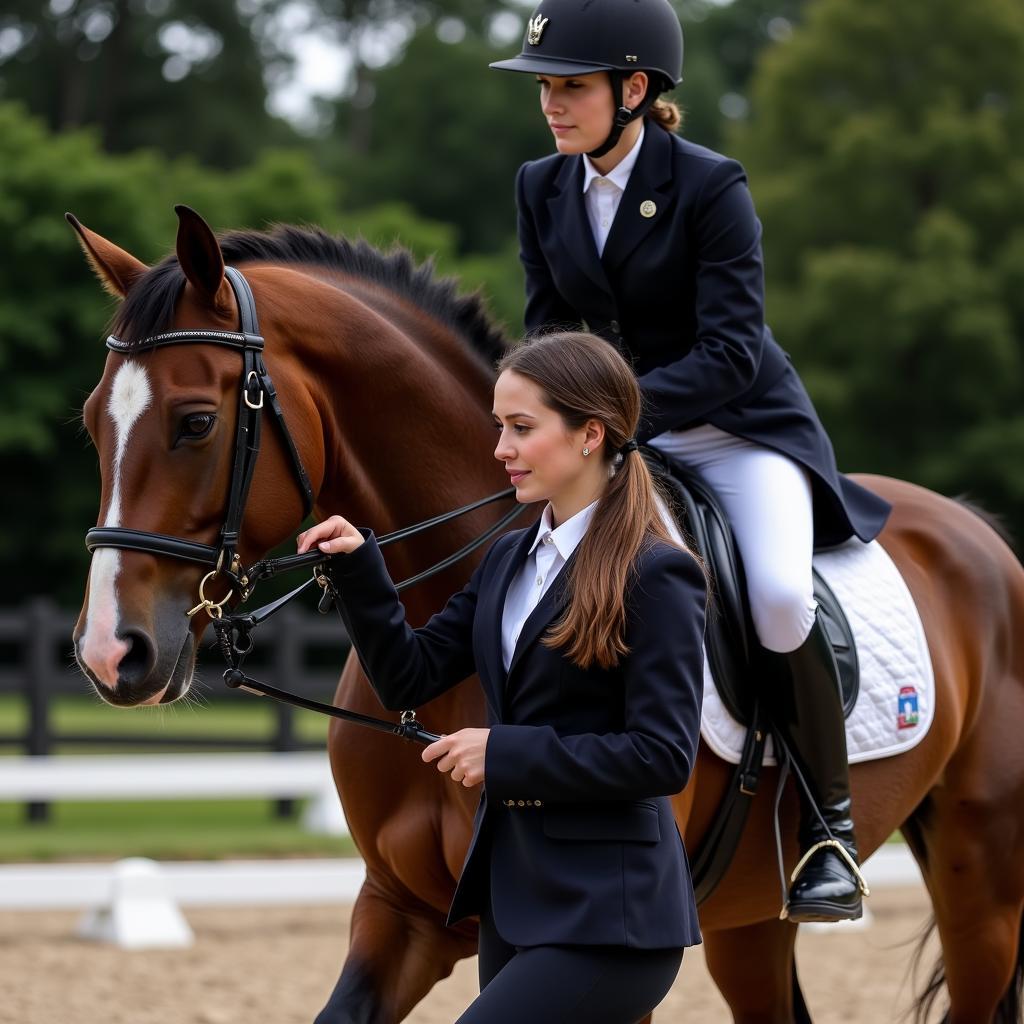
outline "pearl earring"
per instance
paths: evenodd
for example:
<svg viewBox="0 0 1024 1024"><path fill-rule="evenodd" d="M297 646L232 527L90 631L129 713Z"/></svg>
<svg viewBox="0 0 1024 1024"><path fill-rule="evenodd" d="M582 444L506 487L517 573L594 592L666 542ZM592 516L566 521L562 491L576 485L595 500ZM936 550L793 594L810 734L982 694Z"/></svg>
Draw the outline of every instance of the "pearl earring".
<svg viewBox="0 0 1024 1024"><path fill-rule="evenodd" d="M584 447L582 451L582 453L584 457L589 456L590 452L590 451L589 447Z"/></svg>

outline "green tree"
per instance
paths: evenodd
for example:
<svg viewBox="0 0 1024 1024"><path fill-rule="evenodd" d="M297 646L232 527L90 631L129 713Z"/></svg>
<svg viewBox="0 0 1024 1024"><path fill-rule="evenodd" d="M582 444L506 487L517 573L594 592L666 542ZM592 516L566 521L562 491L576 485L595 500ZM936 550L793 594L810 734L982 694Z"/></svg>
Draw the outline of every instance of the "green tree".
<svg viewBox="0 0 1024 1024"><path fill-rule="evenodd" d="M743 121L752 115L750 85L758 59L765 50L786 41L802 20L808 0L734 0L723 5L706 0L688 0L677 4L684 30L685 52L684 81L675 95L685 111L683 134L692 140L713 149L720 149L725 143L725 130L730 121Z"/></svg>
<svg viewBox="0 0 1024 1024"><path fill-rule="evenodd" d="M265 73L286 68L292 58L274 44L274 36L257 31L286 0L262 0L258 5L180 0L70 0L7 0L0 18L0 99L22 101L54 130L94 124L105 150L125 152L149 145L169 154L192 153L214 166L240 166L253 159L261 147L294 141L294 131L267 112Z"/></svg>
<svg viewBox="0 0 1024 1024"><path fill-rule="evenodd" d="M737 135L736 148L747 164L765 231L769 319L802 371L845 467L905 476L946 492L972 491L1024 528L1024 299L1024 10L1017 0L931 0L926 4L892 4L881 0L817 0L789 42L766 51L752 90L757 116Z"/></svg>
<svg viewBox="0 0 1024 1024"><path fill-rule="evenodd" d="M373 73L373 130L362 153L347 144L352 112L350 104L340 105L333 153L325 157L348 186L353 204L361 207L390 199L406 202L422 216L454 225L460 251L492 252L501 248L515 232L514 175L519 163L553 151L550 134L538 109L535 86L530 76L498 73L488 68L488 63L505 55L471 32L456 44L442 42L431 26L414 36L399 61Z"/></svg>

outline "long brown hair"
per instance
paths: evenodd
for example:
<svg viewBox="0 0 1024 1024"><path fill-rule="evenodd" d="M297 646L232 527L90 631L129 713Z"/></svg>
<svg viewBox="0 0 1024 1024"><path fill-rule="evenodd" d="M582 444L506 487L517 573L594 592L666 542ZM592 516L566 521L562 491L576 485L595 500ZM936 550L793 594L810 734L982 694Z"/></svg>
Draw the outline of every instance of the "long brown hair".
<svg viewBox="0 0 1024 1024"><path fill-rule="evenodd" d="M499 363L499 372L512 371L538 386L545 404L560 415L568 431L580 430L591 418L602 422L606 436L598 455L607 463L610 478L567 576L569 606L543 639L546 646L563 650L580 667L614 667L629 650L624 640L626 615L625 594L639 554L654 538L675 545L662 521L656 500L656 485L639 451L620 453L620 449L635 435L641 411L641 394L631 368L611 344L589 333L570 332L545 335L520 344Z"/></svg>

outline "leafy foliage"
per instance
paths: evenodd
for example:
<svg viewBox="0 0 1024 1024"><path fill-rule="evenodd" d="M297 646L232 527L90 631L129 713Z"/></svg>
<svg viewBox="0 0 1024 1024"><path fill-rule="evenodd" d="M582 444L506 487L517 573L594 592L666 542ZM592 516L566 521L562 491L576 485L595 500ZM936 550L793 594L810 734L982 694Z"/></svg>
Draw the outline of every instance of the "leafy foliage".
<svg viewBox="0 0 1024 1024"><path fill-rule="evenodd" d="M736 136L736 148L746 161L765 228L769 316L783 344L790 348L836 444L842 466L907 477L945 492L968 491L1024 527L1024 429L1024 311L1020 289L1024 272L1024 9L1013 0L981 0L968 6L949 0L894 5L880 0L817 0L788 42L766 52L752 90L757 114Z"/></svg>
<svg viewBox="0 0 1024 1024"><path fill-rule="evenodd" d="M738 0L725 4L714 3L709 0L689 0L676 4L684 29L685 54L683 83L674 96L685 111L684 134L692 140L716 150L722 148L725 133L732 122L742 123L755 114L749 89L761 53L775 44L785 43L803 19L808 0Z"/></svg>
<svg viewBox="0 0 1024 1024"><path fill-rule="evenodd" d="M441 41L430 26L413 37L400 62L373 73L373 126L363 153L335 143L333 158L357 205L370 205L386 197L404 201L426 216L453 225L461 252L491 252L502 247L514 226L513 174L520 162L551 152L550 133L538 108L536 87L530 75L497 73L487 66L506 54L469 33L456 45ZM338 111L338 140L346 139L354 114L348 107Z"/></svg>
<svg viewBox="0 0 1024 1024"><path fill-rule="evenodd" d="M0 48L0 99L18 99L55 130L93 124L106 151L124 152L151 146L172 154L191 153L213 166L239 166L254 158L263 146L296 141L291 127L267 113L265 70L287 66L291 58L276 46L274 38L256 31L287 0L263 0L255 6L187 0L6 0L0 26L12 42L7 54Z"/></svg>

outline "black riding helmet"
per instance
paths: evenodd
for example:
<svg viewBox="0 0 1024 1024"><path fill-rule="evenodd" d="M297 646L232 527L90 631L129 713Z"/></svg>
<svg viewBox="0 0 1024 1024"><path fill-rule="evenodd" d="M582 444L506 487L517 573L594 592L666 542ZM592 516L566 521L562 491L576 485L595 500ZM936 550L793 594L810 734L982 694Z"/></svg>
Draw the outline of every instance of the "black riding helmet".
<svg viewBox="0 0 1024 1024"><path fill-rule="evenodd" d="M662 92L672 89L682 81L683 37L678 17L668 0L543 0L528 22L521 53L517 57L489 64L494 69L558 76L584 75L604 71L609 72L617 98L617 108L608 140L588 155L595 158L604 155L617 143L626 125L646 112ZM650 81L644 101L632 112L623 104L623 80L641 69L648 74Z"/></svg>

